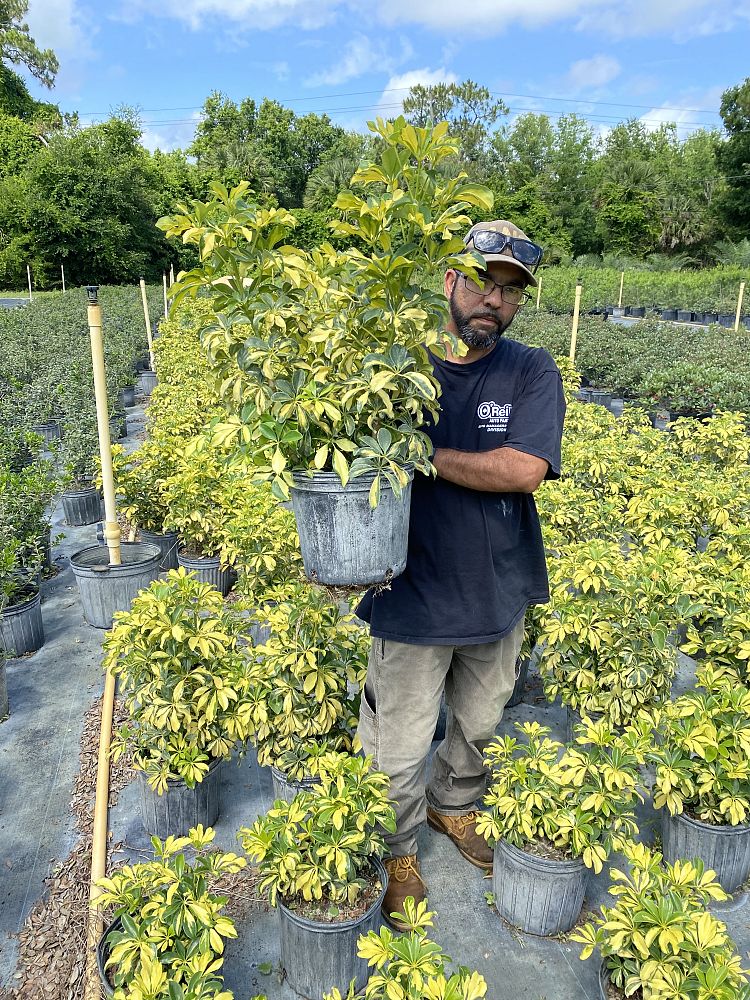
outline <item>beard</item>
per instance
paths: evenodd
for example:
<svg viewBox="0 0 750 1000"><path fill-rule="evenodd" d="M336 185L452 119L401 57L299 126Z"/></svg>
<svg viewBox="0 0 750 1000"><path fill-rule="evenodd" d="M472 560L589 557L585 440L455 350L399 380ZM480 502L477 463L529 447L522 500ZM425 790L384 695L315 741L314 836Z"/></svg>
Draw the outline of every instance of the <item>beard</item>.
<svg viewBox="0 0 750 1000"><path fill-rule="evenodd" d="M484 305L479 305L473 310L465 310L459 305L456 295L456 284L451 291L449 303L451 316L461 340L470 348L481 349L487 349L496 346L510 322L504 323L499 315ZM480 318L491 320L495 326L481 324L474 326L473 321Z"/></svg>

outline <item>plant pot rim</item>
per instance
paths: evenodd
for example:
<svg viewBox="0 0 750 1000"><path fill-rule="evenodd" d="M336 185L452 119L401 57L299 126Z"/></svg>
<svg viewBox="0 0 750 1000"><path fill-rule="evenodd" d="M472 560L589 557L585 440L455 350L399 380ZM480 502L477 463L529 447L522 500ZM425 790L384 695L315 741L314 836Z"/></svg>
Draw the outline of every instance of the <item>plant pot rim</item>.
<svg viewBox="0 0 750 1000"><path fill-rule="evenodd" d="M381 906L387 889L388 881L388 875L382 862L377 856L371 856L369 860L381 882L381 890L377 898L362 915L352 920L333 922L323 922L304 917L291 910L279 898L278 903L279 910L283 912L284 918L308 931L323 934L333 934L354 928L367 920L374 910Z"/></svg>
<svg viewBox="0 0 750 1000"><path fill-rule="evenodd" d="M194 788L206 781L209 776L223 763L230 758L211 758L207 773L194 787ZM148 781L145 771L139 768L133 768L136 772L137 778L149 787L150 791L157 795L166 793L158 793L148 785ZM172 788L180 786L184 787L188 787L183 779L179 778L171 778L167 779L167 788Z"/></svg>
<svg viewBox="0 0 750 1000"><path fill-rule="evenodd" d="M312 787L321 783L320 777L309 775L300 778L289 778L286 773L274 765L270 765L270 770L275 777L286 784L291 786Z"/></svg>
<svg viewBox="0 0 750 1000"><path fill-rule="evenodd" d="M106 997L114 997L114 988L110 983L106 976L105 966L109 953L109 949L107 943L107 937L113 931L121 929L122 925L121 917L115 917L103 930L97 944L96 953L97 968L100 980Z"/></svg>
<svg viewBox="0 0 750 1000"><path fill-rule="evenodd" d="M178 547L177 553L178 555L178 560L182 560L186 563L201 563L205 564L210 562L218 567L220 564L220 557L217 555L186 555L186 548L184 545Z"/></svg>
<svg viewBox="0 0 750 1000"><path fill-rule="evenodd" d="M340 478L336 472L294 470L291 491L330 493L345 493L368 492L374 480L377 473L365 473L356 477L349 479L346 486L342 485ZM407 467L405 471L409 477L409 483L413 480L414 472L413 467ZM383 489L392 490L391 484L386 479L382 485ZM407 490L408 483L402 489Z"/></svg>
<svg viewBox="0 0 750 1000"><path fill-rule="evenodd" d="M577 857L566 859L543 858L516 847L502 837L495 848L496 854L499 849L517 860L522 860L528 866L543 872L559 872L565 869L571 872L586 868L581 857Z"/></svg>
<svg viewBox="0 0 750 1000"><path fill-rule="evenodd" d="M702 831L710 831L718 836L741 836L744 834L750 834L750 823L738 824L715 824L706 822L688 815L684 812L672 815L665 808L664 813L664 817L669 820L683 823L688 826L692 826Z"/></svg>
<svg viewBox="0 0 750 1000"><path fill-rule="evenodd" d="M112 565L109 561L109 553L107 547L98 545L88 546L72 554L70 558L70 564L75 573L103 575L104 573L121 571L144 567L154 560L160 561L162 557L161 549L152 543L142 542L121 542L121 551L138 556L136 549L142 550L141 558L136 558L118 565Z"/></svg>
<svg viewBox="0 0 750 1000"><path fill-rule="evenodd" d="M78 480L79 486L73 486L66 488L62 491L62 495L69 497L89 494L93 491L98 492L98 487L94 484L93 480L89 481L84 479L85 480ZM79 485L86 482L89 482L89 485Z"/></svg>

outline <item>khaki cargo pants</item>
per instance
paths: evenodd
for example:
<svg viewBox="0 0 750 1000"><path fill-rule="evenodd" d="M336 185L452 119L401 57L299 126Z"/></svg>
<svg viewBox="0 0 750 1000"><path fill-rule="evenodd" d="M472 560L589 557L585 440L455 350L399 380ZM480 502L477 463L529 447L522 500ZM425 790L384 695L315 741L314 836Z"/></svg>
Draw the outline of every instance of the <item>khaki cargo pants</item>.
<svg viewBox="0 0 750 1000"><path fill-rule="evenodd" d="M377 767L390 777L390 797L396 808L397 832L385 836L391 855L417 854L417 834L426 817L427 802L441 813L459 815L476 807L474 802L485 794L487 775L483 762L483 751L492 739L514 687L516 663L523 638L523 618L505 638L490 643L460 646L424 646L373 638L368 664L367 689L374 694L375 712L363 694L358 731L364 752L374 757ZM438 717L443 689L446 697L447 711L446 735L433 757L430 779L426 783L426 765Z"/></svg>

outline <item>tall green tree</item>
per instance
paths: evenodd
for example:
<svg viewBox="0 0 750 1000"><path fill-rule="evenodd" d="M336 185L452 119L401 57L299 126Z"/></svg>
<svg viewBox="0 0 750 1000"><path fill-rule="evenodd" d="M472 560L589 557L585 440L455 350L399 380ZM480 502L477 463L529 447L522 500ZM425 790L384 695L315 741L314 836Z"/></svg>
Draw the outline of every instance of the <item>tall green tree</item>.
<svg viewBox="0 0 750 1000"><path fill-rule="evenodd" d="M411 88L403 103L404 116L415 125L423 127L429 122L449 121L452 135L458 140L461 161L483 167L489 150L493 132L498 119L508 114L508 108L502 100L494 99L488 89L469 79L456 84L417 85Z"/></svg>
<svg viewBox="0 0 750 1000"><path fill-rule="evenodd" d="M29 8L28 0L0 0L0 62L5 65L10 63L16 66L23 66L46 87L51 88L59 68L57 57L51 49L40 50L31 36L28 25L24 20Z"/></svg>
<svg viewBox="0 0 750 1000"><path fill-rule="evenodd" d="M727 89L722 96L720 111L727 137L725 141L717 143L716 149L718 161L726 182L726 190L722 193L720 207L723 217L731 232L739 237L746 236L750 228L750 76L740 84Z"/></svg>

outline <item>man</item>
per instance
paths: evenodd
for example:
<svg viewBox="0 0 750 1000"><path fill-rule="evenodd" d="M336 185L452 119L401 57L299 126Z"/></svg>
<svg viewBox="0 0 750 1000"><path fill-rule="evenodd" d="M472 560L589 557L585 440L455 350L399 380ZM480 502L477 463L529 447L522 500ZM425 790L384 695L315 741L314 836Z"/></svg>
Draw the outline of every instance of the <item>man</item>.
<svg viewBox="0 0 750 1000"><path fill-rule="evenodd" d="M383 905L384 916L402 911L406 895L422 901L426 893L417 858L417 834L423 822L452 839L465 859L487 872L492 866L492 851L475 830L476 802L487 790L483 751L494 734L513 688L527 605L549 601L548 584L540 527L532 494L544 479L560 475L560 448L565 408L560 374L549 353L501 337L528 296L543 251L510 222L498 221L474 225L465 238L466 247L483 255L485 266L478 283L451 269L446 272L444 288L450 305L449 330L466 343L469 352L459 359L449 349L446 360L433 357L434 372L442 387L440 419L427 429L433 443L436 480L417 475L413 485L407 567L387 591L367 593L356 613L371 624L372 645L358 731L364 750L391 779L390 794L396 806L397 833L387 836L389 883ZM427 788L424 773L444 689L448 711L446 734L435 755Z"/></svg>

